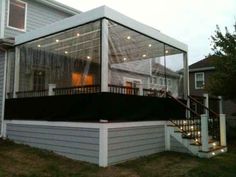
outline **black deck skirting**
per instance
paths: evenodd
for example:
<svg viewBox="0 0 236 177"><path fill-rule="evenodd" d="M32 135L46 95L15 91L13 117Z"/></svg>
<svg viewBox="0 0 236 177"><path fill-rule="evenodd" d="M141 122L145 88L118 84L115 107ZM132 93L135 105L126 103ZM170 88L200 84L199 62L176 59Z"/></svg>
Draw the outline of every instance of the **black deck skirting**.
<svg viewBox="0 0 236 177"><path fill-rule="evenodd" d="M5 108L5 116L7 120L36 120L59 121L95 122L104 119L115 122L124 121L136 121L159 120L180 119L185 117L185 111L178 103L168 98L162 98L115 94L109 93L95 93L93 94L89 94L73 95L44 97L11 99L6 100Z"/></svg>

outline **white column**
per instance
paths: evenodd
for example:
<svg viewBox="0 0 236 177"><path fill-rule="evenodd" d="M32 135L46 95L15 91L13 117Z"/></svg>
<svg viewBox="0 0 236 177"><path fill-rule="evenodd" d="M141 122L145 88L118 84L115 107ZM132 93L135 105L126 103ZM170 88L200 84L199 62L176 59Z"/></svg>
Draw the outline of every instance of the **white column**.
<svg viewBox="0 0 236 177"><path fill-rule="evenodd" d="M190 92L189 89L189 74L188 59L188 54L186 53L184 53L183 56L184 72L184 76L183 74L184 78L183 78L184 80L184 84L183 82L184 86L184 97L186 100Z"/></svg>
<svg viewBox="0 0 236 177"><path fill-rule="evenodd" d="M223 100L222 96L218 96L219 102L219 114L223 114Z"/></svg>
<svg viewBox="0 0 236 177"><path fill-rule="evenodd" d="M5 106L6 90L6 86L7 70L7 60L8 56L7 58L8 54L7 51L4 51L4 71L3 86L2 99L2 103L1 118L1 134L4 138L5 137L4 134L5 136L4 131L4 122L5 110Z"/></svg>
<svg viewBox="0 0 236 177"><path fill-rule="evenodd" d="M48 95L51 96L55 95L55 93L53 89L56 88L56 84L48 84Z"/></svg>
<svg viewBox="0 0 236 177"><path fill-rule="evenodd" d="M102 167L107 167L108 163L108 129L106 125L106 123L101 123L101 126L99 130L99 166Z"/></svg>
<svg viewBox="0 0 236 177"><path fill-rule="evenodd" d="M226 118L225 114L220 114L220 142L221 146L226 146L227 145L226 140Z"/></svg>
<svg viewBox="0 0 236 177"><path fill-rule="evenodd" d="M205 107L209 108L209 95L207 94L203 94L203 97L205 97L204 103ZM205 114L209 116L209 112L206 108L205 110Z"/></svg>
<svg viewBox="0 0 236 177"><path fill-rule="evenodd" d="M13 97L15 98L17 97L16 92L20 91L19 90L19 85L20 69L20 50L17 46L15 49L15 66L14 81L14 90Z"/></svg>
<svg viewBox="0 0 236 177"><path fill-rule="evenodd" d="M165 129L165 149L166 151L170 151L170 130L167 125L167 124L166 122Z"/></svg>
<svg viewBox="0 0 236 177"><path fill-rule="evenodd" d="M202 151L207 151L209 150L208 139L209 141L208 134L208 115L204 114L203 114L201 116L201 137L202 147Z"/></svg>
<svg viewBox="0 0 236 177"><path fill-rule="evenodd" d="M108 92L109 90L108 86L108 82L109 76L108 78L109 73L108 66L108 59L109 61L108 54L109 50L108 45L108 37L109 33L108 26L108 21L107 19L103 19L102 22L102 39L101 58L101 90L103 92Z"/></svg>

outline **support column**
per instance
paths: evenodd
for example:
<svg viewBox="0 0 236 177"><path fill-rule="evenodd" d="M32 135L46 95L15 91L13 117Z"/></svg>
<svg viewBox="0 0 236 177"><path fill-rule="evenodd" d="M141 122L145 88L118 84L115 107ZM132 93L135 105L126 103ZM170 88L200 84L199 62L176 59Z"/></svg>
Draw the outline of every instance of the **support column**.
<svg viewBox="0 0 236 177"><path fill-rule="evenodd" d="M226 118L225 114L220 114L220 142L221 146L226 146L227 145L226 138Z"/></svg>
<svg viewBox="0 0 236 177"><path fill-rule="evenodd" d="M208 139L209 141L208 132L208 115L204 114L202 114L201 117L201 137L202 147L202 151L206 151L205 152L209 150Z"/></svg>
<svg viewBox="0 0 236 177"><path fill-rule="evenodd" d="M184 90L184 99L188 100L187 99L187 98L190 92L189 91L189 72L188 61L188 57L187 53L184 53L183 56L184 72L183 70L184 74L183 76L184 78L183 77L184 84L183 82L184 86L183 88Z"/></svg>
<svg viewBox="0 0 236 177"><path fill-rule="evenodd" d="M55 94L54 90L52 89L56 88L56 84L48 84L48 95L50 96L54 96Z"/></svg>
<svg viewBox="0 0 236 177"><path fill-rule="evenodd" d="M219 114L223 114L223 100L222 96L218 96L219 102Z"/></svg>
<svg viewBox="0 0 236 177"><path fill-rule="evenodd" d="M205 97L204 103L205 107L207 107L209 110L209 95L207 94L203 94L203 97ZM205 114L209 117L209 112L206 108L205 110Z"/></svg>
<svg viewBox="0 0 236 177"><path fill-rule="evenodd" d="M107 167L108 165L108 128L107 128L105 123L102 123L100 128L99 131L99 166L102 167Z"/></svg>
<svg viewBox="0 0 236 177"><path fill-rule="evenodd" d="M109 60L108 53L109 52L108 39L109 32L108 27L108 20L106 19L102 19L102 27L101 31L102 33L101 38L102 36L101 43L101 75L101 91L103 92L107 92L109 91L108 84L109 75L108 64L109 64L108 61Z"/></svg>
<svg viewBox="0 0 236 177"><path fill-rule="evenodd" d="M17 46L15 49L15 66L14 81L14 89L13 98L16 98L17 97L16 92L20 91L19 90L19 86L20 72L20 50Z"/></svg>
<svg viewBox="0 0 236 177"><path fill-rule="evenodd" d="M2 97L1 117L1 134L4 139L5 137L5 136L4 129L5 131L4 124L5 111L5 107L6 91L6 86L7 70L7 62L8 54L6 50L2 52L4 52L4 71L3 82Z"/></svg>
<svg viewBox="0 0 236 177"><path fill-rule="evenodd" d="M167 125L167 124L166 122L165 129L165 151L170 151L170 145L171 147L170 142L170 130Z"/></svg>

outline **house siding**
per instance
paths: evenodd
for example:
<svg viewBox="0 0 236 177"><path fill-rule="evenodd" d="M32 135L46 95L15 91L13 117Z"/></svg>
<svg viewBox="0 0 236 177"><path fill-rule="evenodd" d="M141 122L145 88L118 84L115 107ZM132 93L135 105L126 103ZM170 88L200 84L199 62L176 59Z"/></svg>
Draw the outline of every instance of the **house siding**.
<svg viewBox="0 0 236 177"><path fill-rule="evenodd" d="M114 128L108 129L108 165L116 164L129 159L136 158L142 156L148 155L159 152L164 151L165 147L165 140L164 127L163 125L159 125L157 126L148 126L121 128Z"/></svg>
<svg viewBox="0 0 236 177"><path fill-rule="evenodd" d="M71 15L56 9L47 6L43 4L41 4L35 1L26 0L22 0L27 3L27 16L26 21L27 19L26 26L26 32L27 32L40 28L44 26L55 22L71 16ZM6 1L6 2L5 31L5 37L13 37L22 34L26 33L24 32L23 32L9 28L7 26L8 10L8 2L9 0Z"/></svg>
<svg viewBox="0 0 236 177"><path fill-rule="evenodd" d="M3 95L4 79L4 73L5 57L5 53L0 51L0 123L1 125L2 115L2 109Z"/></svg>
<svg viewBox="0 0 236 177"><path fill-rule="evenodd" d="M87 161L88 162L98 164L99 160L99 128L91 128L69 127L46 126L44 125L27 125L11 124L7 124L6 133L7 131L7 138L16 142L25 144L29 145L33 147L45 149L53 151L58 154L77 160Z"/></svg>
<svg viewBox="0 0 236 177"><path fill-rule="evenodd" d="M178 152L191 154L191 152L185 147L180 143L179 143L172 135L170 139L170 143L171 147L170 145L170 150L173 151Z"/></svg>

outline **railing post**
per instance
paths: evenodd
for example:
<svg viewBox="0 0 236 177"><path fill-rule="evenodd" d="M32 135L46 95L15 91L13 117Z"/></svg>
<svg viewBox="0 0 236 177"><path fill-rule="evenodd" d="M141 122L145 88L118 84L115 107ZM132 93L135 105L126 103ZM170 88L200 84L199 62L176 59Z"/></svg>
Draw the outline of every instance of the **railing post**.
<svg viewBox="0 0 236 177"><path fill-rule="evenodd" d="M226 140L226 118L225 114L221 114L219 115L220 117L220 142L221 146L226 146L227 145Z"/></svg>
<svg viewBox="0 0 236 177"><path fill-rule="evenodd" d="M219 114L223 114L223 100L222 96L218 96L219 102Z"/></svg>
<svg viewBox="0 0 236 177"><path fill-rule="evenodd" d="M50 96L54 96L55 94L54 90L52 89L56 88L56 84L48 84L48 95Z"/></svg>
<svg viewBox="0 0 236 177"><path fill-rule="evenodd" d="M209 150L208 139L209 139L208 134L208 115L206 114L202 114L201 117L201 137L202 147L202 151L207 151Z"/></svg>
<svg viewBox="0 0 236 177"><path fill-rule="evenodd" d="M207 94L203 94L203 97L205 97L204 102L204 106L208 108L209 110L209 95ZM205 114L208 116L209 116L209 112L206 108L205 110Z"/></svg>

